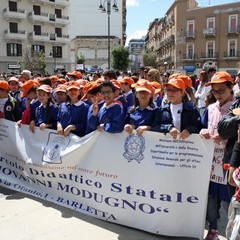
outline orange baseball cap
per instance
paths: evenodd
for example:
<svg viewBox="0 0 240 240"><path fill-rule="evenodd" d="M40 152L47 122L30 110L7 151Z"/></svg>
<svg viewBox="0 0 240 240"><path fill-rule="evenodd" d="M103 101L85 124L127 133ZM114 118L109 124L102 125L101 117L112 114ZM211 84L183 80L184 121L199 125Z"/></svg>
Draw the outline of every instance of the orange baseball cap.
<svg viewBox="0 0 240 240"><path fill-rule="evenodd" d="M58 83L62 84L66 83L66 80L63 78L58 78L56 82L60 82Z"/></svg>
<svg viewBox="0 0 240 240"><path fill-rule="evenodd" d="M33 80L29 80L25 82L24 82L21 88L22 90L21 96L22 98L26 96L27 95L29 90L33 87L36 86L34 87L39 87L39 85L40 85L38 81Z"/></svg>
<svg viewBox="0 0 240 240"><path fill-rule="evenodd" d="M54 90L54 92L66 92L67 90L67 85L63 84L59 84Z"/></svg>
<svg viewBox="0 0 240 240"><path fill-rule="evenodd" d="M179 78L183 80L186 86L187 87L192 88L192 81L190 77L186 75L180 75L176 78Z"/></svg>
<svg viewBox="0 0 240 240"><path fill-rule="evenodd" d="M75 88L76 89L80 89L80 84L78 82L74 81L71 81L66 84L67 86L67 90L74 89Z"/></svg>
<svg viewBox="0 0 240 240"><path fill-rule="evenodd" d="M226 72L222 71L218 72L216 72L212 77L210 82L206 83L205 86L210 86L212 84L220 83L229 82L233 83L233 81L230 74Z"/></svg>
<svg viewBox="0 0 240 240"><path fill-rule="evenodd" d="M175 74L171 74L168 79L170 80L170 79L174 78L178 78L178 76L182 75L179 73L173 73Z"/></svg>
<svg viewBox="0 0 240 240"><path fill-rule="evenodd" d="M84 87L83 92L84 90L84 95L82 96L82 100L86 98L88 93L92 90L98 88L99 86L100 85L95 82L91 82L87 83Z"/></svg>
<svg viewBox="0 0 240 240"><path fill-rule="evenodd" d="M161 84L155 81L149 83L155 88L154 94L158 94L161 90L162 89Z"/></svg>
<svg viewBox="0 0 240 240"><path fill-rule="evenodd" d="M134 80L130 77L125 77L119 81L122 83L127 83L131 86L133 83L134 85Z"/></svg>
<svg viewBox="0 0 240 240"><path fill-rule="evenodd" d="M53 90L52 89L49 85L45 84L42 85L37 88L37 91L41 90L45 92L49 93Z"/></svg>
<svg viewBox="0 0 240 240"><path fill-rule="evenodd" d="M169 80L167 84L166 82L164 85L164 87L168 87L169 85L179 89L184 90L186 89L186 86L183 80L179 78L173 78Z"/></svg>
<svg viewBox="0 0 240 240"><path fill-rule="evenodd" d="M85 79L79 79L75 81L80 84L80 88L84 87L85 85L89 83L89 81Z"/></svg>
<svg viewBox="0 0 240 240"><path fill-rule="evenodd" d="M77 71L72 71L74 72L68 72L67 75L69 76L73 75L77 77L79 80L80 78L81 80L82 76L81 72Z"/></svg>
<svg viewBox="0 0 240 240"><path fill-rule="evenodd" d="M135 91L137 92L141 91L145 91L151 93L152 95L155 91L155 89L152 84L148 81L146 80L144 81L140 80L142 81L138 81L136 86L135 87Z"/></svg>
<svg viewBox="0 0 240 240"><path fill-rule="evenodd" d="M8 82L4 80L0 80L0 89L7 90L8 91L9 89L10 91L9 86Z"/></svg>
<svg viewBox="0 0 240 240"><path fill-rule="evenodd" d="M114 84L115 88L120 89L121 89L121 85L120 81L114 79L110 81Z"/></svg>
<svg viewBox="0 0 240 240"><path fill-rule="evenodd" d="M55 75L53 75L48 78L50 79L52 83L55 83L58 79L59 78Z"/></svg>

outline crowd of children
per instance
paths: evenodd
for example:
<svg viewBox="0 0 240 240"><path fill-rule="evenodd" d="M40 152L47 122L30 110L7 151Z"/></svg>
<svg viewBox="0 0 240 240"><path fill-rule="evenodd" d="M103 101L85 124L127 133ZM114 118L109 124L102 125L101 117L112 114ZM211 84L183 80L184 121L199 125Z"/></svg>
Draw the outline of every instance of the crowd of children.
<svg viewBox="0 0 240 240"><path fill-rule="evenodd" d="M240 99L234 83L234 79L226 72L201 71L197 83L193 77L179 73L171 74L162 74L156 69L147 67L139 69L139 75L118 77L114 71L110 70L103 73L94 74L91 81L83 79L82 73L78 71L70 72L65 76L54 75L49 77L32 76L27 69L19 76L12 76L8 79L0 81L0 117L16 122L20 128L23 123L29 125L29 129L34 133L37 126L42 130L46 128L55 129L57 133L66 136L72 133L80 137L84 136L96 130L112 133L118 133L125 131L129 134L133 134L134 128L139 136L147 130L169 134L174 138L186 139L193 133L199 134L204 138L213 140L215 144L214 158L221 159L221 164L230 162L229 186L223 168L220 172L222 181L215 181L213 171L210 180L209 194L207 212L207 219L209 223L209 231L205 239L218 240L217 222L220 204L227 209L231 198L234 194L232 174L240 165L240 161L236 161L236 157L230 161L234 145L237 139L237 132L240 121L239 114L235 114L233 110L240 106ZM235 81L238 85L240 70ZM217 167L213 159L213 169Z"/></svg>

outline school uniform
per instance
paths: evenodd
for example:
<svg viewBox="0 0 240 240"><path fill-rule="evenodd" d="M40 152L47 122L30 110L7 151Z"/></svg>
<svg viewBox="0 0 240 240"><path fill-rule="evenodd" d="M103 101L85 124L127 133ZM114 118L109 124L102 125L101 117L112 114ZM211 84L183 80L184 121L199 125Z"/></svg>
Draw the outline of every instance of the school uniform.
<svg viewBox="0 0 240 240"><path fill-rule="evenodd" d="M120 101L122 104L124 116L126 116L128 110L128 106L126 98L123 97L123 95L119 95L116 99L115 97L115 100Z"/></svg>
<svg viewBox="0 0 240 240"><path fill-rule="evenodd" d="M86 134L88 134L96 130L92 128L91 127L89 124L89 120L91 117L93 113L93 109L92 111L93 105L90 105L89 109L88 109L87 124L86 130ZM100 109L103 105L105 103L104 101L100 101L98 104L98 108Z"/></svg>
<svg viewBox="0 0 240 240"><path fill-rule="evenodd" d="M48 112L49 116L47 120L46 117L46 105L41 104L41 105L36 108L36 109L35 116L36 114L35 124L36 126L40 126L43 123L47 124L51 124L51 129L56 129L57 123L58 107L51 103L50 103Z"/></svg>
<svg viewBox="0 0 240 240"><path fill-rule="evenodd" d="M89 120L89 124L92 129L96 130L99 125L103 123L103 127L104 131L111 133L119 133L123 131L124 125L124 119L123 108L120 102L116 101L115 101L107 107L105 103L104 103L102 107L100 109L97 116L92 115Z"/></svg>
<svg viewBox="0 0 240 240"><path fill-rule="evenodd" d="M128 113L127 116L126 120L126 124L130 124L134 126L135 130L136 129L140 126L152 126L155 116L155 115L158 110L157 108L153 108L149 106L144 109L140 109L140 107L138 107L133 111L135 112Z"/></svg>
<svg viewBox="0 0 240 240"><path fill-rule="evenodd" d="M60 105L57 119L60 124L61 124L63 129L64 129L69 125L74 125L76 128L76 130L72 131L71 132L79 136L84 136L86 131L87 121L88 107L83 101L79 100L77 103L73 104L69 102L65 103L65 102Z"/></svg>
<svg viewBox="0 0 240 240"><path fill-rule="evenodd" d="M127 100L128 111L134 104L134 95L131 89L129 92L128 90L128 92L124 94Z"/></svg>

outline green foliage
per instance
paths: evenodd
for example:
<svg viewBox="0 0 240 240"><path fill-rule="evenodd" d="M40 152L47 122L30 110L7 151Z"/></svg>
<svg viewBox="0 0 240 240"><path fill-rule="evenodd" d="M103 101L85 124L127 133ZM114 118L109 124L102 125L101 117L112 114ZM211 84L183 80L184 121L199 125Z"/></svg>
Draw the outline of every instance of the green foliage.
<svg viewBox="0 0 240 240"><path fill-rule="evenodd" d="M46 75L47 74L46 69L45 53L42 51L38 52L34 51L31 49L31 45L28 45L26 49L24 50L22 59L17 63L21 66L21 69L27 69L31 71L33 73L40 73L44 75Z"/></svg>
<svg viewBox="0 0 240 240"><path fill-rule="evenodd" d="M158 66L157 62L157 58L156 54L152 51L147 50L143 50L142 55L142 59L144 67L145 66L151 66L155 68L159 67Z"/></svg>
<svg viewBox="0 0 240 240"><path fill-rule="evenodd" d="M121 71L126 71L128 69L129 63L129 52L128 48L125 47L121 45L116 45L116 46L112 48L112 55L113 59L112 64L113 69Z"/></svg>
<svg viewBox="0 0 240 240"><path fill-rule="evenodd" d="M85 61L85 57L81 52L80 55L76 56L77 62L77 64L84 64L86 60Z"/></svg>

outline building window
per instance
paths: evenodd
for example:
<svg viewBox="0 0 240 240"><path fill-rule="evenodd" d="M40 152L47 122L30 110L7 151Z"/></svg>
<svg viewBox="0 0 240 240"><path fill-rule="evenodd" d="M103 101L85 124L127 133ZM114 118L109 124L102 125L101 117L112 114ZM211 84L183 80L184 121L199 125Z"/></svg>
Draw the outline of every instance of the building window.
<svg viewBox="0 0 240 240"><path fill-rule="evenodd" d="M7 56L22 56L22 46L21 44L13 43L8 43L7 46Z"/></svg>
<svg viewBox="0 0 240 240"><path fill-rule="evenodd" d="M33 5L34 16L35 15L41 15L41 7L36 5Z"/></svg>
<svg viewBox="0 0 240 240"><path fill-rule="evenodd" d="M206 43L206 57L209 58L214 58L215 56L215 42L214 41L210 41Z"/></svg>
<svg viewBox="0 0 240 240"><path fill-rule="evenodd" d="M236 52L237 44L237 40L229 40L228 43L228 56L231 57L236 57Z"/></svg>
<svg viewBox="0 0 240 240"><path fill-rule="evenodd" d="M60 9L55 9L55 12L56 18L62 18L62 10Z"/></svg>
<svg viewBox="0 0 240 240"><path fill-rule="evenodd" d="M60 28L55 28L55 32L57 37L62 37L62 29Z"/></svg>
<svg viewBox="0 0 240 240"><path fill-rule="evenodd" d="M62 47L60 46L53 46L52 50L53 54L53 57L56 58L62 58Z"/></svg>
<svg viewBox="0 0 240 240"><path fill-rule="evenodd" d="M237 14L233 15L230 15L229 18L228 32L232 33L237 32L237 24L238 20L237 18Z"/></svg>
<svg viewBox="0 0 240 240"><path fill-rule="evenodd" d="M8 3L9 7L9 11L17 12L17 2L9 1L9 5Z"/></svg>
<svg viewBox="0 0 240 240"><path fill-rule="evenodd" d="M188 44L187 45L187 59L194 59L194 44L190 43Z"/></svg>
<svg viewBox="0 0 240 240"><path fill-rule="evenodd" d="M35 25L33 26L35 35L39 35L40 37L41 33L41 26L39 25Z"/></svg>
<svg viewBox="0 0 240 240"><path fill-rule="evenodd" d="M18 23L13 22L9 22L9 25L10 33L18 33Z"/></svg>
<svg viewBox="0 0 240 240"><path fill-rule="evenodd" d="M44 52L45 52L45 46L43 45L32 45L31 47L33 52L37 53Z"/></svg>
<svg viewBox="0 0 240 240"><path fill-rule="evenodd" d="M190 37L194 37L195 34L194 33L195 30L193 29L195 28L194 25L194 20L189 20L191 21L187 21L187 36Z"/></svg>
<svg viewBox="0 0 240 240"><path fill-rule="evenodd" d="M215 18L213 17L209 18L207 18L207 28L210 29L214 29L215 27Z"/></svg>

